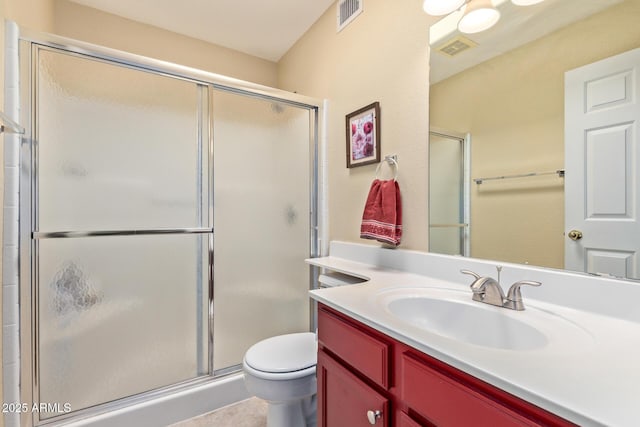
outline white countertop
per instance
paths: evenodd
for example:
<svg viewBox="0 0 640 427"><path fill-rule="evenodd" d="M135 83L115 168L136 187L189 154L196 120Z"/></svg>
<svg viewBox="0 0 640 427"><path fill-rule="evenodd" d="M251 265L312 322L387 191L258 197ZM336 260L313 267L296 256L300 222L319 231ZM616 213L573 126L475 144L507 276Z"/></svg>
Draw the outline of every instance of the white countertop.
<svg viewBox="0 0 640 427"><path fill-rule="evenodd" d="M539 322L545 311L550 311L581 329L576 335L576 329L559 327L550 321L544 326L553 337L552 345L526 350L508 350L468 344L410 324L399 319L386 309L381 295L395 288L436 287L460 292L467 291L471 301L470 278L461 275L458 282L397 269L359 262L341 257L331 256L306 260L310 264L366 279L364 283L310 291L312 298L337 310L406 344L536 405L582 426L640 426L640 322L550 302L554 296L546 294L544 299L527 298L528 290L522 290L526 311L517 311L488 306L524 322ZM460 268L469 268L470 261L460 259ZM600 299L617 297L601 293ZM399 259L404 259L398 250L393 256ZM533 268L528 279L535 278L536 272ZM640 299L636 308L640 311ZM425 253L424 257L435 256ZM408 252L411 257L417 254Z"/></svg>

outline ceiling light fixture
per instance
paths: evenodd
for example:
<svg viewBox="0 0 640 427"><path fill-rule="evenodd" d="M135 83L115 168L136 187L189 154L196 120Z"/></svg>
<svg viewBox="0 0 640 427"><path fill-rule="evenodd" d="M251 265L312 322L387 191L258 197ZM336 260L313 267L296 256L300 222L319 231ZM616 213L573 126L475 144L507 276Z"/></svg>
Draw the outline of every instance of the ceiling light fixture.
<svg viewBox="0 0 640 427"><path fill-rule="evenodd" d="M511 0L512 3L519 6L526 6L533 5L539 3L540 3L544 0Z"/></svg>
<svg viewBox="0 0 640 427"><path fill-rule="evenodd" d="M458 23L458 29L460 32L469 34L476 33L487 30L497 23L500 18L500 12L496 9L494 7L491 0L471 0L467 5L465 9L464 14Z"/></svg>
<svg viewBox="0 0 640 427"><path fill-rule="evenodd" d="M439 16L451 14L455 12L463 15L458 22L458 30L463 33L477 33L489 29L499 21L500 17L500 13L493 4L500 5L507 0L423 0L423 8L426 13L433 16ZM518 6L527 6L539 3L545 0L511 0L511 3ZM461 10L460 13L455 11Z"/></svg>
<svg viewBox="0 0 640 427"><path fill-rule="evenodd" d="M423 8L426 13L433 16L439 16L446 15L458 9L465 4L468 0L424 0L423 4Z"/></svg>

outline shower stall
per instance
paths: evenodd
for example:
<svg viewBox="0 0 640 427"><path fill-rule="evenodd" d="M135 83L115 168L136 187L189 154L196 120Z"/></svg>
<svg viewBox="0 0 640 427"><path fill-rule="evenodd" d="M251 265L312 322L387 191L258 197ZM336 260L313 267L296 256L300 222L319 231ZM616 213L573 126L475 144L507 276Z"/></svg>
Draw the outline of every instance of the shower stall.
<svg viewBox="0 0 640 427"><path fill-rule="evenodd" d="M311 330L311 316L307 293L313 278L302 260L319 254L319 127L321 104L312 99L195 70L66 39L20 33L16 38L18 70L17 118L27 131L13 142L19 145L19 234L20 346L16 349L20 365L20 401L38 408L8 418L8 425L42 425L76 421L123 410L136 404L171 400L171 396L199 388L208 392L199 399L224 402L242 388L239 373L244 352L250 345L272 335ZM177 421L159 411L140 425L155 425ZM225 391L224 383L236 387Z"/></svg>

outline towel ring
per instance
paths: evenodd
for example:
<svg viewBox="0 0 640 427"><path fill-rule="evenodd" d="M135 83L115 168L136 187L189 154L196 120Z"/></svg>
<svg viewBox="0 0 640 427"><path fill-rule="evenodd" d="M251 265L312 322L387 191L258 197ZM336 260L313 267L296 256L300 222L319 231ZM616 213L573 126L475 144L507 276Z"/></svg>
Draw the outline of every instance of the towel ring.
<svg viewBox="0 0 640 427"><path fill-rule="evenodd" d="M395 173L393 179L394 181L397 180L398 173L399 169L399 166L397 161L397 157L394 155L388 155L390 156L385 156L384 160L391 166L395 166ZM379 173L384 162L380 162L376 169L375 176L376 179L378 179Z"/></svg>

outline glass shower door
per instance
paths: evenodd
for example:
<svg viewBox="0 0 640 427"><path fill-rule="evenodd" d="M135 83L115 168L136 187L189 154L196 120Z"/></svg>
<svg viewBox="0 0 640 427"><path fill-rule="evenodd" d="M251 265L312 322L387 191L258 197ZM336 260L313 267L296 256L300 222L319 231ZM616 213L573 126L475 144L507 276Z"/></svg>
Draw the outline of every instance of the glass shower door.
<svg viewBox="0 0 640 427"><path fill-rule="evenodd" d="M310 278L304 259L309 257L311 249L310 220L311 134L313 115L309 109L217 89L214 93L214 251L214 372L224 372L241 364L245 352L253 344L267 337L286 333L308 331L310 318L308 294Z"/></svg>
<svg viewBox="0 0 640 427"><path fill-rule="evenodd" d="M429 147L429 251L444 254L469 256L469 225L468 168L465 168L465 160L468 156L465 138L436 132L430 132Z"/></svg>
<svg viewBox="0 0 640 427"><path fill-rule="evenodd" d="M36 376L34 402L67 403L72 412L209 374L208 322L210 229L209 206L208 87L194 82L51 48L35 47L34 123L31 173L33 202L32 233ZM60 414L39 413L40 421Z"/></svg>

